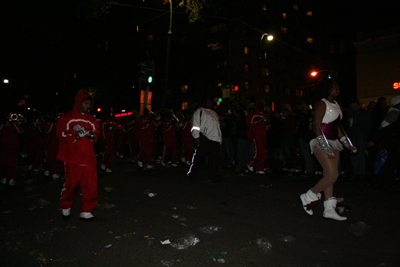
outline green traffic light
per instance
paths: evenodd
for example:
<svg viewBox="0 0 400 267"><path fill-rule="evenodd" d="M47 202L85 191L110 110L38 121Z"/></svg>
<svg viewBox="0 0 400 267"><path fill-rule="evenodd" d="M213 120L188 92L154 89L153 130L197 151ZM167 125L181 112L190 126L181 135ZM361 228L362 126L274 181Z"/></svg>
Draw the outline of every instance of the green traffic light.
<svg viewBox="0 0 400 267"><path fill-rule="evenodd" d="M152 83L153 79L153 77L151 76L149 76L147 81L149 82L147 83Z"/></svg>
<svg viewBox="0 0 400 267"><path fill-rule="evenodd" d="M220 99L217 101L222 102L222 98L218 98Z"/></svg>

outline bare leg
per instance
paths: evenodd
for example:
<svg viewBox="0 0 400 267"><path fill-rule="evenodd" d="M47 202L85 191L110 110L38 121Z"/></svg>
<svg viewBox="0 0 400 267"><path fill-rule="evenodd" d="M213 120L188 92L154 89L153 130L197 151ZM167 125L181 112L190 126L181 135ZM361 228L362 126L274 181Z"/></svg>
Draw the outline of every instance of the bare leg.
<svg viewBox="0 0 400 267"><path fill-rule="evenodd" d="M338 177L339 151L334 150L335 158L330 158L321 150L315 150L314 153L316 157L321 165L323 169L323 173L324 177L316 184L312 190L316 194L324 190L325 199L327 200L333 196L333 185L336 181Z"/></svg>

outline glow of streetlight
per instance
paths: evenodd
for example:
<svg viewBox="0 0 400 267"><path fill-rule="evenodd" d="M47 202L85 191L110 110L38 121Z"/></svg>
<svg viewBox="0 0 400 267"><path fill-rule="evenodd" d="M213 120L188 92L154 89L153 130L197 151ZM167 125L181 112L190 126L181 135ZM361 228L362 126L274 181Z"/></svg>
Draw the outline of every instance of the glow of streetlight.
<svg viewBox="0 0 400 267"><path fill-rule="evenodd" d="M312 73L311 71L311 76L315 77L318 73L317 71L313 71Z"/></svg>
<svg viewBox="0 0 400 267"><path fill-rule="evenodd" d="M8 79L5 79L4 78L3 83L8 84L9 82L9 80Z"/></svg>
<svg viewBox="0 0 400 267"><path fill-rule="evenodd" d="M271 41L275 38L271 35L268 35L267 40L269 41Z"/></svg>

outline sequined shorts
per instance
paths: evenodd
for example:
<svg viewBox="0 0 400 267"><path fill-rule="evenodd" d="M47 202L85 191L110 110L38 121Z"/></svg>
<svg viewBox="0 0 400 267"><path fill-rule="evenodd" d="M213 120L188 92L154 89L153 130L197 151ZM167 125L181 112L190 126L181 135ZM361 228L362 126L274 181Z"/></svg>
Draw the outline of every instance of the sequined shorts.
<svg viewBox="0 0 400 267"><path fill-rule="evenodd" d="M334 140L328 140L329 145L331 146L333 150L340 151L344 150L343 149L343 146L338 139ZM310 146L311 154L313 154L314 150L321 150L321 147L317 139L315 138L310 141Z"/></svg>

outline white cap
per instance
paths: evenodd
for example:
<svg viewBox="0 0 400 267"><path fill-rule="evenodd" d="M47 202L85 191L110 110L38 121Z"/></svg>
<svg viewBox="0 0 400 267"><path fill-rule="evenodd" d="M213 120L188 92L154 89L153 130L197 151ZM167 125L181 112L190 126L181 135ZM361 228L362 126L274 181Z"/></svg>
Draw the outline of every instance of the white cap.
<svg viewBox="0 0 400 267"><path fill-rule="evenodd" d="M392 105L395 106L400 103L400 96L398 96L394 97L391 101Z"/></svg>

